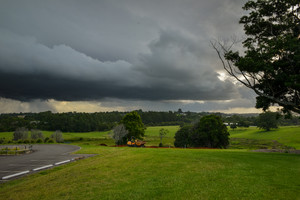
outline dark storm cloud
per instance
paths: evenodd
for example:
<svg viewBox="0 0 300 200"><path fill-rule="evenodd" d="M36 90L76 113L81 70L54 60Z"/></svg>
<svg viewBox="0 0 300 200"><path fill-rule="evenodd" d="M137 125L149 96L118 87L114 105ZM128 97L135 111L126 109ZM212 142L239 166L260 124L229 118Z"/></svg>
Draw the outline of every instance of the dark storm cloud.
<svg viewBox="0 0 300 200"><path fill-rule="evenodd" d="M175 0L163 1L91 1L12 1L2 1L0 9L0 97L28 101L33 99L80 100L96 100L108 98L143 100L226 100L239 97L239 90L229 81L219 81L217 71L221 69L214 51L209 47L209 40L213 38L228 34L234 30L240 31L237 21L240 13L241 1L228 0L224 1L200 1L196 0L184 1Z"/></svg>
<svg viewBox="0 0 300 200"><path fill-rule="evenodd" d="M49 48L39 43L32 38L22 37L8 32L2 31L0 40L2 45L0 47L1 92L2 97L22 100L39 99L76 100L89 100L102 99L106 97L117 98L151 100L189 99L196 100L225 99L229 99L235 92L233 84L227 81L223 82L218 79L217 74L205 65L205 61L201 62L197 56L200 51L193 43L193 41L175 32L162 32L158 40L150 44L150 53L141 55L139 60L134 67L129 63L124 61L108 62L101 62L76 51L69 47L64 45L54 46L53 48ZM12 48L13 52L6 50Z"/></svg>

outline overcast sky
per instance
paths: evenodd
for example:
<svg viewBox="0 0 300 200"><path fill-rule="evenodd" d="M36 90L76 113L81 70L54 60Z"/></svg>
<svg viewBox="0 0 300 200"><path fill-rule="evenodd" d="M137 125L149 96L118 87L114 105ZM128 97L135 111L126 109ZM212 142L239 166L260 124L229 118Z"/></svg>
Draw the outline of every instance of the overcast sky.
<svg viewBox="0 0 300 200"><path fill-rule="evenodd" d="M0 0L0 113L11 112L37 112L49 110L56 112L66 112L70 111L87 112L112 111L112 110L127 111L138 109L164 111L181 109L185 111L260 112L254 109L255 101L255 94L250 90L235 83L224 72L216 54L210 45L211 40L220 38L225 39L235 35L243 38L243 27L237 23L243 14L242 7L245 0L111 0Z"/></svg>

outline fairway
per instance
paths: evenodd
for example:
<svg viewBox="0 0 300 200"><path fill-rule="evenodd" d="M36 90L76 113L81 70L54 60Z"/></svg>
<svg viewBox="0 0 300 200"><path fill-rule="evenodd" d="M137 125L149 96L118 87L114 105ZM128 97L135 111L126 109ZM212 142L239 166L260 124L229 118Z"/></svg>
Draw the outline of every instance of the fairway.
<svg viewBox="0 0 300 200"><path fill-rule="evenodd" d="M295 154L259 153L231 150L200 150L178 149L156 149L124 148L86 146L82 145L82 149L77 153L98 153L98 156L72 163L3 184L0 187L0 199L79 199L265 199L295 199L299 197L300 156Z"/></svg>

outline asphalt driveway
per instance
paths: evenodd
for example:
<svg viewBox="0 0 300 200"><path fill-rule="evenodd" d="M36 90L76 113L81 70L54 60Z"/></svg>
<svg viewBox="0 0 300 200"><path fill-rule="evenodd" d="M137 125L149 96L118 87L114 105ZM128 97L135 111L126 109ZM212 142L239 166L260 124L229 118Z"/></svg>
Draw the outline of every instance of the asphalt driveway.
<svg viewBox="0 0 300 200"><path fill-rule="evenodd" d="M0 156L0 181L11 179L11 174L14 177L18 177L14 175L22 173L26 174L25 172L31 173L32 172L37 171L68 162L70 162L81 155L75 154L70 154L80 149L80 147L72 145L56 144L36 144L31 148L35 151L29 154L13 156ZM0 148L5 148L6 146L0 144ZM23 145L12 145L15 146L25 146Z"/></svg>

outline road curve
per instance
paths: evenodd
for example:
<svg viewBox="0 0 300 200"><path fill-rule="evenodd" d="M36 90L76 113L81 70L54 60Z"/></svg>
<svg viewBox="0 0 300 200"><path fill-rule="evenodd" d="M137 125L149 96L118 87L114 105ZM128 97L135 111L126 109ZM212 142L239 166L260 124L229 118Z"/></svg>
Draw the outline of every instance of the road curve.
<svg viewBox="0 0 300 200"><path fill-rule="evenodd" d="M58 144L36 144L31 148L35 151L29 154L13 156L0 156L0 180L2 176L3 177L9 176L13 174L21 173L25 171L31 171L34 169L41 168L41 167L57 163L74 158L79 157L79 155L71 154L71 153L76 151L80 149L80 147L72 145ZM0 148L4 148L8 145L5 146L0 144ZM23 145L10 145L11 146L25 146Z"/></svg>

